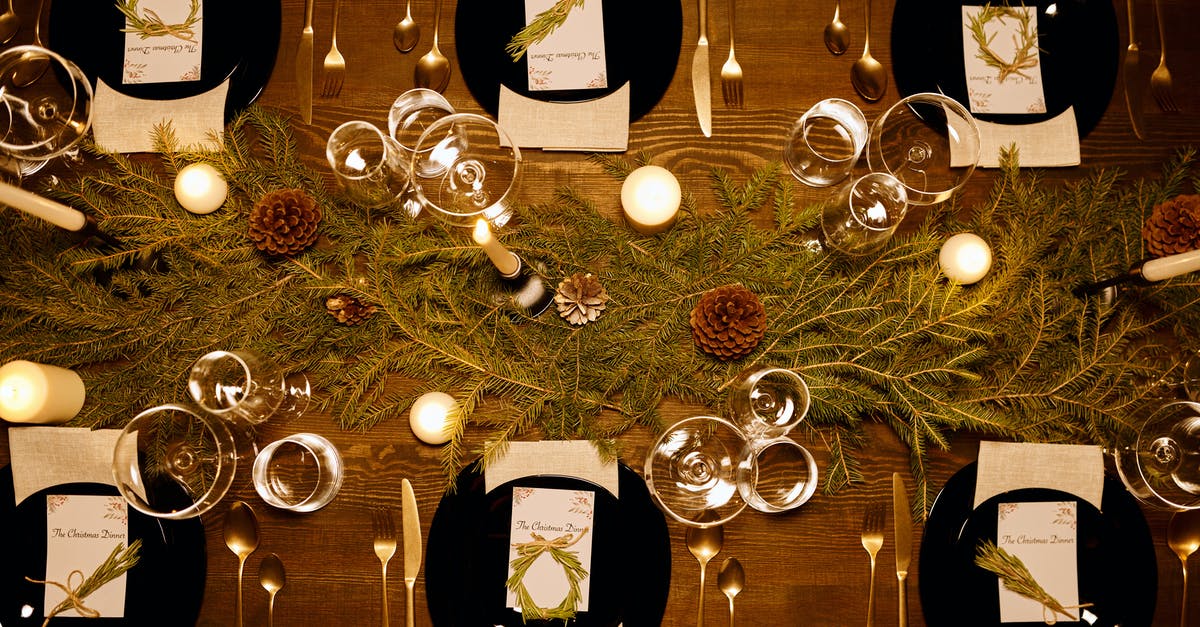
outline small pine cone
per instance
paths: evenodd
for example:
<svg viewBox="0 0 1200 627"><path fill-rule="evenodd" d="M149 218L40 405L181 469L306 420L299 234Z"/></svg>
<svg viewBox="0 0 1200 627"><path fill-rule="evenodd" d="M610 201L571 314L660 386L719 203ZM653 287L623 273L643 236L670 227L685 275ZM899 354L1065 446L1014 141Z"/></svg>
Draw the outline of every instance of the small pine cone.
<svg viewBox="0 0 1200 627"><path fill-rule="evenodd" d="M354 326L368 319L377 309L374 305L363 303L351 295L345 294L339 294L326 299L325 304L327 312L335 318L337 322L349 326Z"/></svg>
<svg viewBox="0 0 1200 627"><path fill-rule="evenodd" d="M1200 249L1200 195L1178 195L1155 206L1143 226L1142 235L1148 250L1153 256L1160 257Z"/></svg>
<svg viewBox="0 0 1200 627"><path fill-rule="evenodd" d="M310 246L317 238L317 228L322 218L320 209L313 198L301 189L283 189L270 192L256 203L250 214L249 236L258 249L274 255L293 255Z"/></svg>
<svg viewBox="0 0 1200 627"><path fill-rule="evenodd" d="M596 277L590 273L575 273L561 282L558 287L554 298L559 315L573 325L582 325L597 319L609 299L607 292Z"/></svg>
<svg viewBox="0 0 1200 627"><path fill-rule="evenodd" d="M766 329L766 318L763 306L756 295L742 285L727 285L710 290L703 295L691 313L690 321L695 343L704 351L726 361L740 358L750 353L759 343Z"/></svg>

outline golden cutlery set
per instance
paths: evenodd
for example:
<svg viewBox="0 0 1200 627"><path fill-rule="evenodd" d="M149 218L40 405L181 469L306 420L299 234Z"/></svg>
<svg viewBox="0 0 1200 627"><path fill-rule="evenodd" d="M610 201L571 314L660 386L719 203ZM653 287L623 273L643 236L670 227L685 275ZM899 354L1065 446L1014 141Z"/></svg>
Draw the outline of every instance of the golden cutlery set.
<svg viewBox="0 0 1200 627"><path fill-rule="evenodd" d="M908 625L907 586L906 582L912 556L912 513L905 485L899 473L893 473L893 526L895 538L895 554L896 574L898 581L898 624L903 627ZM870 627L874 624L875 606L874 597L876 558L884 543L885 507L880 502L868 505L864 515L861 542L870 557L870 573L866 624Z"/></svg>
<svg viewBox="0 0 1200 627"><path fill-rule="evenodd" d="M1133 131L1139 139L1146 139L1142 108L1146 86L1159 107L1165 113L1178 113L1180 109L1174 98L1172 77L1167 66L1164 21L1161 4L1161 0L1154 0L1154 8L1160 48L1159 63L1150 75L1148 85L1144 76L1140 72L1140 50L1135 31L1135 0L1127 0L1127 15L1128 43L1122 66L1122 75L1125 99Z"/></svg>
<svg viewBox="0 0 1200 627"><path fill-rule="evenodd" d="M693 55L691 77L692 81L694 101L701 130L705 137L712 137L711 84L709 61L709 44L707 34L707 0L698 0L698 39ZM720 71L723 99L728 108L740 108L744 107L743 84L743 71L735 56L734 33L735 0L729 0L729 54Z"/></svg>

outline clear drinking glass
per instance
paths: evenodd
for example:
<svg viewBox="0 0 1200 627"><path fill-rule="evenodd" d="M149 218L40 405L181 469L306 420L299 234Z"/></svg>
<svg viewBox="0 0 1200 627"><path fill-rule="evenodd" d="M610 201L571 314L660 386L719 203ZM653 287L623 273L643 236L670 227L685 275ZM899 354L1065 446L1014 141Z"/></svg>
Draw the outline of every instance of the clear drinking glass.
<svg viewBox="0 0 1200 627"><path fill-rule="evenodd" d="M892 175L877 173L869 173L846 184L826 202L822 209L821 224L822 246L851 255L860 255L877 251L888 241L905 216L907 208L907 193L904 185Z"/></svg>
<svg viewBox="0 0 1200 627"><path fill-rule="evenodd" d="M440 118L431 124L417 141L410 170L413 184L423 207L448 224L470 228L482 217L496 227L505 225L513 214L522 168L522 157L517 147L494 121L476 114L459 113Z"/></svg>
<svg viewBox="0 0 1200 627"><path fill-rule="evenodd" d="M831 98L819 102L812 107L793 125L783 151L784 160L792 174L803 183L815 187L826 187L841 181L851 173L867 140L868 130L866 120L861 111L852 103L843 99Z"/></svg>
<svg viewBox="0 0 1200 627"><path fill-rule="evenodd" d="M89 80L75 64L54 52L38 46L23 45L10 48L0 54L0 153L19 160L21 175L28 175L37 171L49 160L72 152L91 128L93 91Z"/></svg>
<svg viewBox="0 0 1200 627"><path fill-rule="evenodd" d="M309 512L317 510L331 502L338 492L343 480L344 472L342 459L336 447L324 437L311 433L298 433L273 442L262 449L255 459L252 472L255 489L263 500L271 506L295 512Z"/></svg>
<svg viewBox="0 0 1200 627"><path fill-rule="evenodd" d="M786 436L749 441L738 463L736 478L739 493L750 507L766 513L779 513L798 507L809 500L815 492L818 482L818 470L814 457L807 449Z"/></svg>
<svg viewBox="0 0 1200 627"><path fill-rule="evenodd" d="M903 98L872 123L867 148L867 160L871 171L892 175L903 184L909 203L920 205L934 204L946 200L969 179L977 164L980 151L979 129L972 115L954 99L936 93L919 93Z"/></svg>
<svg viewBox="0 0 1200 627"><path fill-rule="evenodd" d="M733 424L721 418L706 416L697 416L682 420L663 433L648 453L644 468L644 474L650 493L662 509L673 518L689 526L706 527L724 524L741 512L746 504L738 492L736 473L747 442L742 432Z"/></svg>
<svg viewBox="0 0 1200 627"><path fill-rule="evenodd" d="M1116 468L1123 482L1132 494L1146 504L1160 509L1179 510L1200 508L1200 404L1189 401L1176 401L1166 403L1151 413L1140 428L1136 441L1132 445L1119 447L1115 451Z"/></svg>
<svg viewBox="0 0 1200 627"><path fill-rule="evenodd" d="M362 121L349 121L336 128L329 137L326 148L327 160L339 183L351 199L366 208L377 208L396 202L409 184L404 153L395 142L370 123Z"/></svg>
<svg viewBox="0 0 1200 627"><path fill-rule="evenodd" d="M733 420L750 439L765 439L784 435L804 419L810 404L809 390L803 379L792 370L783 368L764 368L744 371L731 388L728 399Z"/></svg>
<svg viewBox="0 0 1200 627"><path fill-rule="evenodd" d="M255 352L247 350L213 351L201 357L192 367L188 379L189 394L200 407L215 415L251 425L259 424L274 416L289 418L299 416L306 408L312 394L307 379L303 374L288 375L273 361Z"/></svg>

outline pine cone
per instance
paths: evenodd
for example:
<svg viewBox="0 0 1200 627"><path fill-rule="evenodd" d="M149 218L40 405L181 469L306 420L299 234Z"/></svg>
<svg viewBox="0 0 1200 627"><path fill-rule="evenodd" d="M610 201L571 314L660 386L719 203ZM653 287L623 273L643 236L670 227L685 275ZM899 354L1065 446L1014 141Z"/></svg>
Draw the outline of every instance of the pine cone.
<svg viewBox="0 0 1200 627"><path fill-rule="evenodd" d="M1160 257L1200 249L1200 195L1178 195L1155 206L1143 227L1142 234L1148 250L1153 256Z"/></svg>
<svg viewBox="0 0 1200 627"><path fill-rule="evenodd" d="M575 273L561 282L558 287L554 298L559 315L573 325L582 325L597 319L609 299L607 292L596 277L590 273Z"/></svg>
<svg viewBox="0 0 1200 627"><path fill-rule="evenodd" d="M738 359L750 353L759 343L766 329L765 311L757 296L742 285L727 285L706 292L692 311L690 320L695 343L703 350L723 360Z"/></svg>
<svg viewBox="0 0 1200 627"><path fill-rule="evenodd" d="M345 294L339 294L326 299L325 304L328 313L333 316L340 323L349 326L354 326L368 319L377 309L374 305L363 303L351 295Z"/></svg>
<svg viewBox="0 0 1200 627"><path fill-rule="evenodd" d="M317 238L317 231L322 215L313 198L301 189L283 189L270 192L256 203L250 215L249 235L258 249L276 255L293 255L310 246Z"/></svg>

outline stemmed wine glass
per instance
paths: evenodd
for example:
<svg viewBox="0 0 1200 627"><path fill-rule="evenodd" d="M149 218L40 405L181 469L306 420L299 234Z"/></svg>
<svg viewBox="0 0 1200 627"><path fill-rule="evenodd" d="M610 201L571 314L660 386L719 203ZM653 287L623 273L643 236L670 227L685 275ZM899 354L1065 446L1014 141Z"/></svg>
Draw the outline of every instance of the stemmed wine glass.
<svg viewBox="0 0 1200 627"><path fill-rule="evenodd" d="M1127 489L1142 502L1161 509L1180 510L1200 508L1200 403L1188 401L1171 401L1160 406L1149 415L1140 429L1136 440L1132 445L1115 448L1116 468Z"/></svg>
<svg viewBox="0 0 1200 627"><path fill-rule="evenodd" d="M977 164L980 151L980 138L977 124L969 112L954 99L935 93L917 93L901 99L872 123L867 145L867 160L871 172L888 174L899 180L905 189L909 204L930 205L946 200L969 179Z"/></svg>
<svg viewBox="0 0 1200 627"><path fill-rule="evenodd" d="M822 207L820 227L821 244L823 248L833 249L848 255L862 255L877 251L890 239L906 214L908 205L908 196L905 184L890 174L872 172L843 185Z"/></svg>
<svg viewBox="0 0 1200 627"><path fill-rule="evenodd" d="M275 362L256 352L247 350L213 351L201 357L191 368L188 380L188 391L194 401L203 409L217 416L225 417L237 423L252 425L260 424L272 416L289 418L299 416L306 408L311 396L308 380L303 374L287 375Z"/></svg>
<svg viewBox="0 0 1200 627"><path fill-rule="evenodd" d="M723 524L731 520L743 510L746 504L739 494L736 479L737 468L747 442L742 431L725 419L708 416L697 416L682 420L663 433L647 454L644 473L650 494L663 510L674 519L693 527L709 527Z"/></svg>
<svg viewBox="0 0 1200 627"><path fill-rule="evenodd" d="M39 46L23 45L10 48L0 54L0 153L18 160L21 175L28 175L39 171L49 160L72 152L91 128L93 91L89 79L75 64L55 52Z"/></svg>
<svg viewBox="0 0 1200 627"><path fill-rule="evenodd" d="M467 113L458 113L443 117L431 123L414 145L410 170L412 182L423 207L448 224L471 228L481 217L497 228L506 224L513 214L522 168L522 157L519 149L495 122L483 116Z"/></svg>

